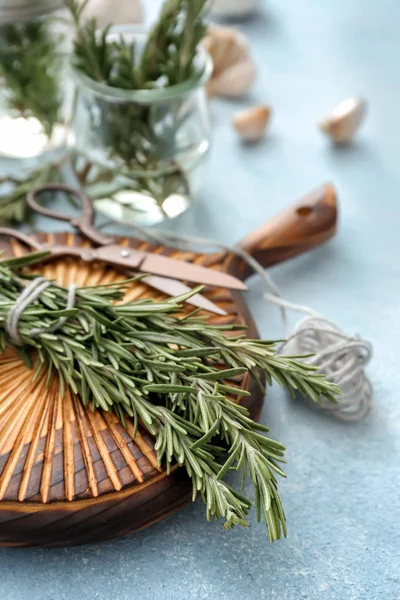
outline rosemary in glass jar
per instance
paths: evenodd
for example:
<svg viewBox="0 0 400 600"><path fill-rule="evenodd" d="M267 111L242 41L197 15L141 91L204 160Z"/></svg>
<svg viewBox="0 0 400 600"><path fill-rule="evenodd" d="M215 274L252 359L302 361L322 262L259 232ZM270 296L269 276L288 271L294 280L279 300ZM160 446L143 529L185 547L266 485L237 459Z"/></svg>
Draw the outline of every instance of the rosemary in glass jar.
<svg viewBox="0 0 400 600"><path fill-rule="evenodd" d="M22 6L18 3L0 2L0 80L2 88L0 99L0 154L11 157L22 158L36 157L66 144L66 130L64 120L64 111L66 100L64 89L64 68L68 44L68 26L65 19L66 13L62 2L51 2L44 0L37 2L30 0Z"/></svg>
<svg viewBox="0 0 400 600"><path fill-rule="evenodd" d="M76 25L76 33L73 56L73 69L77 97L73 128L75 147L89 159L114 173L114 184L108 187L105 201L97 207L120 219L153 223L178 214L187 208L192 195L196 189L208 150L210 133L207 104L204 86L212 70L209 56L197 47L205 32L206 0L166 0L158 20L149 34L133 26L98 28L95 20L83 21L82 7L73 0L68 3ZM125 184L124 194L116 192L122 180Z"/></svg>

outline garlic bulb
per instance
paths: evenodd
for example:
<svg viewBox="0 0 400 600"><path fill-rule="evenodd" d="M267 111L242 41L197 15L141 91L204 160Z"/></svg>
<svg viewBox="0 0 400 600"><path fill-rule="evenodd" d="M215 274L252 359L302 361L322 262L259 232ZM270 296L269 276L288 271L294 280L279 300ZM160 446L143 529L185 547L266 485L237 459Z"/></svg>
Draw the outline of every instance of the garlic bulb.
<svg viewBox="0 0 400 600"><path fill-rule="evenodd" d="M345 144L350 142L360 127L365 117L367 106L365 100L358 98L349 98L336 106L329 117L320 122L320 127L321 131L331 138L334 143L339 144Z"/></svg>
<svg viewBox="0 0 400 600"><path fill-rule="evenodd" d="M260 6L262 0L214 0L212 4L212 13L216 16L224 18L225 17L236 17L245 16L251 13L256 11Z"/></svg>
<svg viewBox="0 0 400 600"><path fill-rule="evenodd" d="M213 74L207 86L208 94L223 97L231 97L240 98L246 94L256 78L256 66L250 55L247 40L243 35L233 28L214 25L210 25L206 36L202 43L204 47L210 55L213 61L214 67Z"/></svg>
<svg viewBox="0 0 400 600"><path fill-rule="evenodd" d="M255 142L261 139L264 135L271 116L271 108L265 105L261 105L248 109L242 110L235 115L233 119L233 126L245 142Z"/></svg>
<svg viewBox="0 0 400 600"><path fill-rule="evenodd" d="M91 0L85 9L84 14L86 18L97 17L99 27L105 27L111 23L117 25L144 22L143 9L141 0Z"/></svg>

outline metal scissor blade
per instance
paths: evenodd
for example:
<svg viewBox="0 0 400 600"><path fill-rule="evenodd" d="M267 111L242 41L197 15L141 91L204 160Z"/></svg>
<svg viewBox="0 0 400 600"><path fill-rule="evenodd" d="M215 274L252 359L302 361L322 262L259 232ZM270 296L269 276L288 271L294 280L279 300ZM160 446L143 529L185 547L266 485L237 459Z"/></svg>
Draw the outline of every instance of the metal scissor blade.
<svg viewBox="0 0 400 600"><path fill-rule="evenodd" d="M102 260L121 267L129 269L135 269L153 275L199 284L243 291L247 290L247 286L237 278L222 272L164 256L122 247L115 244L83 251L82 255L86 254L88 260Z"/></svg>
<svg viewBox="0 0 400 600"><path fill-rule="evenodd" d="M172 278L182 281L188 281L194 283L244 291L248 288L242 281L228 274L182 261L176 260L163 256L155 254L147 254L140 266L141 271Z"/></svg>
<svg viewBox="0 0 400 600"><path fill-rule="evenodd" d="M151 287L172 297L182 295L190 292L190 288L181 282L176 280L153 275L149 275L142 281ZM226 316L226 312L201 294L195 294L185 302L194 306L219 315Z"/></svg>
<svg viewBox="0 0 400 600"><path fill-rule="evenodd" d="M124 261L125 252L131 252L130 250L126 250L119 246L112 246L94 249L64 246L60 246L48 247L51 251L47 258L48 260L63 256L80 256L84 261L102 260L118 266L122 265L129 268L132 266L137 270L143 260L143 253L146 257L146 253L132 251L132 261ZM192 289L180 281L162 276L152 275L148 275L144 281L150 286L172 297L187 294ZM196 294L185 301L189 304L219 315L226 316L226 312L215 304L200 294ZM118 259L115 258L117 248L118 255ZM41 248L47 248L44 244ZM106 248L106 252L101 252Z"/></svg>

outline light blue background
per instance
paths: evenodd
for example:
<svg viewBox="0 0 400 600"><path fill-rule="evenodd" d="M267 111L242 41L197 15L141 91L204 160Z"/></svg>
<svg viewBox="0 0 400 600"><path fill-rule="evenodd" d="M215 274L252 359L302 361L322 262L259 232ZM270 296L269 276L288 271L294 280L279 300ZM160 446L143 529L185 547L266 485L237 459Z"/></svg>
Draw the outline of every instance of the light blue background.
<svg viewBox="0 0 400 600"><path fill-rule="evenodd" d="M201 502L131 538L102 545L66 550L0 550L0 596L6 600L82 599L117 600L235 600L240 598L251 600L394 600L400 598L400 455L399 344L400 156L400 0L270 0L257 18L240 25L251 38L253 52L259 66L259 77L249 102L266 101L275 109L271 129L266 141L250 149L239 144L230 125L231 116L243 103L213 102L212 111L215 143L203 195L190 212L170 226L174 229L234 242L302 194L329 179L337 186L341 206L340 230L336 239L325 248L273 270L272 274L288 299L310 305L350 332L358 332L375 344L375 357L368 370L375 388L375 405L369 420L358 426L345 426L293 402L277 389L270 391L262 419L272 427L272 434L287 445L287 480L280 483L289 525L289 540L269 546L263 527L256 525L253 514L250 529L225 533L220 524L206 524ZM370 114L356 144L345 150L333 150L317 130L316 123L337 101L359 92L370 101ZM262 285L255 280L247 297L263 336L281 335L279 314L261 300Z"/></svg>

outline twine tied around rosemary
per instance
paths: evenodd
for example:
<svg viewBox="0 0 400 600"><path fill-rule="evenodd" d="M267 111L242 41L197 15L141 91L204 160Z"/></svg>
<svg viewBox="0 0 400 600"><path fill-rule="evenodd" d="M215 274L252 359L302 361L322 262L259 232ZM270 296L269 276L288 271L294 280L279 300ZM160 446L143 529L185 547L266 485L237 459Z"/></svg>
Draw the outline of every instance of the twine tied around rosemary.
<svg viewBox="0 0 400 600"><path fill-rule="evenodd" d="M14 345L20 347L23 343L19 331L19 321L24 311L38 299L46 289L52 285L52 281L42 277L37 277L28 283L23 290L8 314L5 326L8 333ZM29 331L29 337L34 338L44 333L54 333L66 323L67 317L61 317L50 327L34 328ZM66 309L70 310L74 308L77 288L76 284L70 284L68 292L68 297Z"/></svg>

